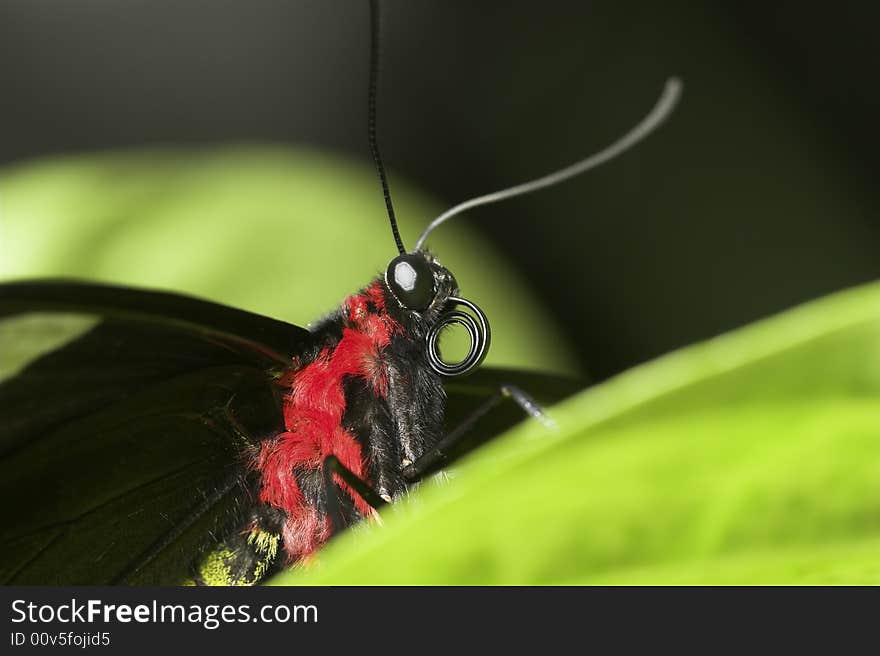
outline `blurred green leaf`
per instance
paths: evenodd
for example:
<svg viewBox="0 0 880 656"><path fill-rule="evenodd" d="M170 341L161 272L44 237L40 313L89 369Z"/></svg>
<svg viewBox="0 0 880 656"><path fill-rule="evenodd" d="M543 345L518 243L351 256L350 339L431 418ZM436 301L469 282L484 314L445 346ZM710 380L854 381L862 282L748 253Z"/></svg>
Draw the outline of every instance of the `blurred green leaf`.
<svg viewBox="0 0 880 656"><path fill-rule="evenodd" d="M185 292L302 325L332 311L344 297L366 285L396 254L387 224L381 192L372 168L342 158L307 150L253 146L204 150L163 149L49 159L11 168L0 173L0 280L39 277L72 277ZM478 214L451 222L432 237L430 247L456 275L464 294L485 309L493 325L493 344L486 364L577 374L566 346L519 272L493 253L493 248L470 227ZM404 239L410 247L426 224L443 209L394 177L393 190Z"/></svg>
<svg viewBox="0 0 880 656"><path fill-rule="evenodd" d="M278 576L277 583L354 584L809 583L880 583L880 323L880 284L838 294L642 366L557 406L553 413L560 427L554 433L528 422L482 449L453 471L453 481L426 485L409 499L384 513L385 526L362 526L330 544L311 569Z"/></svg>

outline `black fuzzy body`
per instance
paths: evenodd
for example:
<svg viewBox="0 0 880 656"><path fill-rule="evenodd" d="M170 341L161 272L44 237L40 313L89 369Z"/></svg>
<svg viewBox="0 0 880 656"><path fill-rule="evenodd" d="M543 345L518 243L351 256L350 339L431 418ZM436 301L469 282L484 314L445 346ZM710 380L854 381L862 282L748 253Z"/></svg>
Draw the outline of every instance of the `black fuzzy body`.
<svg viewBox="0 0 880 656"><path fill-rule="evenodd" d="M304 561L337 530L373 514L373 510L359 495L336 476L328 476L321 465L324 458L333 454L346 464L344 452L352 446L344 439L323 448L320 460L285 463L301 495L301 506L277 502L286 494L271 482L288 473L286 469L279 474L277 462L268 467L265 453L281 449L282 440L296 441L300 415L307 416L312 407L341 400L329 393L322 397L324 388L341 389L342 410L337 427L353 438L360 452L363 469L348 465L362 481L388 502L400 498L408 487L402 471L426 453L442 437L446 398L441 378L429 365L425 351L425 336L444 310L449 297L457 291L453 276L425 253L435 279L435 302L418 313L399 303L383 278L378 278L311 329L312 342L279 379L287 432L265 438L248 447L246 460L257 465L249 479L249 497L259 500L246 515L244 525L234 526L220 549L237 555L226 562L237 583L255 583L255 576L241 576L240 572L253 572L258 565L265 574L280 563L291 564ZM371 360L370 375L351 373L333 379L336 361L353 356ZM253 548L253 534L276 536L279 545L271 567L262 564L266 556ZM351 344L370 343L361 355Z"/></svg>

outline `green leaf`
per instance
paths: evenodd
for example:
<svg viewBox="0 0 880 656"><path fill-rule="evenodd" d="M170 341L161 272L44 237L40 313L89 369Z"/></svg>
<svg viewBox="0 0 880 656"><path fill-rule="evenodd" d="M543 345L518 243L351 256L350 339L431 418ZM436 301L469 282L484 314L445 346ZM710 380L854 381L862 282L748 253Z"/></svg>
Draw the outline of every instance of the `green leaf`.
<svg viewBox="0 0 880 656"><path fill-rule="evenodd" d="M423 486L410 500L383 513L384 526L363 526L331 544L310 569L278 576L276 583L351 584L810 583L880 583L880 323L880 284L838 294L642 366L553 408L556 432L528 422L482 449L453 471L452 481Z"/></svg>
<svg viewBox="0 0 880 656"><path fill-rule="evenodd" d="M387 223L381 192L372 167L315 151L253 146L199 150L167 149L57 158L16 166L0 173L0 280L47 277L70 277L183 292L304 326L332 310L346 296L366 285L396 254ZM493 325L493 340L487 364L577 374L567 347L520 273L493 252L492 246L472 228L479 217L476 213L453 221L431 237L429 246L455 274L465 296L484 308ZM405 243L410 246L427 223L444 209L394 177L393 190Z"/></svg>

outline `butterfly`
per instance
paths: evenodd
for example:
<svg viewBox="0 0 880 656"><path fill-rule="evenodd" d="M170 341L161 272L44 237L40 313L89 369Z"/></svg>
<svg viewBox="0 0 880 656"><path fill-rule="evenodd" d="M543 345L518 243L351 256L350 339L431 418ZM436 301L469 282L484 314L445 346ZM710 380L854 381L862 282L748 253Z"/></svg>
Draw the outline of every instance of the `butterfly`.
<svg viewBox="0 0 880 656"><path fill-rule="evenodd" d="M378 509L405 496L414 484L525 416L551 424L542 407L577 391L580 383L555 376L480 367L491 343L489 320L477 304L463 297L453 273L424 247L430 233L448 220L474 207L542 189L589 170L632 146L667 118L681 91L677 80L670 81L656 106L640 124L604 151L530 182L460 203L432 221L410 251L399 235L375 131L375 92L378 73L378 6L372 1L369 140L382 188L397 253L380 276L343 300L335 312L307 328L180 294L68 281L25 281L0 285L0 330L6 339L47 330L46 344L0 386L0 468L5 496L0 532L0 582L7 584L255 584L284 567L305 563L332 537L358 521L379 519ZM439 336L454 324L465 332L471 345L462 360L449 362L442 355Z"/></svg>

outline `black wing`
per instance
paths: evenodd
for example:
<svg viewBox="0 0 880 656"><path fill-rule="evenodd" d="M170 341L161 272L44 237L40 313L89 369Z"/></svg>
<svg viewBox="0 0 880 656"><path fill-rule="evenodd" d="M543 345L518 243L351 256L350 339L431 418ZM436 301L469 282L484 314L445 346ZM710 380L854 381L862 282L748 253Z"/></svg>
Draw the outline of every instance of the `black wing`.
<svg viewBox="0 0 880 656"><path fill-rule="evenodd" d="M181 295L77 283L18 283L0 285L0 362L12 369L15 354L27 350L37 325L41 342L64 342L28 363L0 384L0 472L4 490L0 526L0 582L57 584L129 582L172 583L183 581L195 556L246 504L239 457L244 443L276 430L282 425L272 372L309 347L311 333L297 326Z"/></svg>

